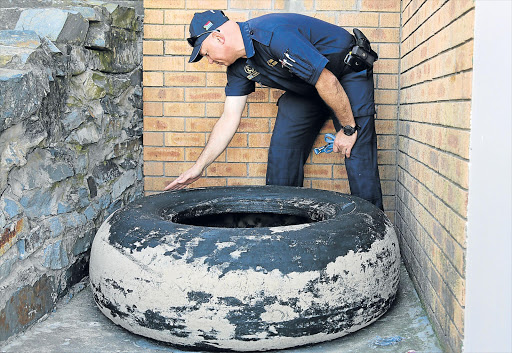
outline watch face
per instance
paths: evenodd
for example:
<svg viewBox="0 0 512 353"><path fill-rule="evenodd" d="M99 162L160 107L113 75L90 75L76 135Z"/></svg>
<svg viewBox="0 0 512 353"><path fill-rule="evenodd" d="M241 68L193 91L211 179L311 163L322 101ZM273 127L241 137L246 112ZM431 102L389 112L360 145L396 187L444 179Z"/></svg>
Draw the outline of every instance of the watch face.
<svg viewBox="0 0 512 353"><path fill-rule="evenodd" d="M354 127L347 125L343 128L344 130L344 134L348 136L349 136L353 135L356 129Z"/></svg>

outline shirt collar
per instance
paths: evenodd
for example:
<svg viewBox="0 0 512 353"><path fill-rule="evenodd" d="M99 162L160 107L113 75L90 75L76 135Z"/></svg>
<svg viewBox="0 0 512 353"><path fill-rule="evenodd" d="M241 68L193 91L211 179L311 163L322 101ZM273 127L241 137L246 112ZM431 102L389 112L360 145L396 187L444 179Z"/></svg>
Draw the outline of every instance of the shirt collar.
<svg viewBox="0 0 512 353"><path fill-rule="evenodd" d="M243 40L244 45L247 58L250 58L254 56L255 52L255 50L252 42L252 38L251 31L247 22L238 22L238 24L240 28Z"/></svg>

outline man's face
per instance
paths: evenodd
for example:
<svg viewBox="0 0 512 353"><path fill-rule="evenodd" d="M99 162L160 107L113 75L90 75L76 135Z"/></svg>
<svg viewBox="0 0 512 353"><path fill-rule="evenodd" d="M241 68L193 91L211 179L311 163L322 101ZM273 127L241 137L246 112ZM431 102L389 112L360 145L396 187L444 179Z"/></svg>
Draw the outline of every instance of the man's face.
<svg viewBox="0 0 512 353"><path fill-rule="evenodd" d="M213 32L203 41L200 52L199 54L206 58L210 64L216 64L224 66L228 66L232 64L236 59L233 52L225 43L225 38L222 34L217 32Z"/></svg>

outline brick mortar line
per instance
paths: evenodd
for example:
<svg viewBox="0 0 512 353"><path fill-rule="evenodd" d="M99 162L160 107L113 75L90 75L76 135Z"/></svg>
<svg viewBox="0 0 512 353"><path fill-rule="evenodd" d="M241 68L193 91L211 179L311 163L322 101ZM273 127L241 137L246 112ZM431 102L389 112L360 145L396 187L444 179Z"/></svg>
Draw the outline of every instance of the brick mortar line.
<svg viewBox="0 0 512 353"><path fill-rule="evenodd" d="M438 338L441 335L448 337L448 331L449 330L445 331L439 321L435 311L433 309L430 302L426 300L426 297L421 290L422 288L418 279L415 273L416 272L408 271L411 278L421 303L424 308L428 311L428 315L429 321L433 321L433 327L435 334L443 348L446 348L447 345L445 341ZM404 243L407 247L414 261L418 262L406 241L404 239ZM447 346L454 352L451 346ZM405 255L403 256L407 258L409 256ZM449 316L446 313L445 316ZM433 288L432 284L430 287Z"/></svg>
<svg viewBox="0 0 512 353"><path fill-rule="evenodd" d="M403 103L399 103L399 106L413 105L422 104L441 103L451 102L458 103L467 103L473 101L470 99L453 99L451 100L435 100L431 101L413 102Z"/></svg>
<svg viewBox="0 0 512 353"><path fill-rule="evenodd" d="M455 300L455 301L460 307L464 309L466 307L459 303L456 297L452 291L450 287L445 280L445 279L434 265L431 259L425 251L425 250L421 245L421 243L416 237L402 216L399 211L400 207L397 207L397 212L398 216L402 219L402 222L407 229L407 232L412 235L412 236L419 246L422 252L421 254L425 255L425 259L428 259L428 261L439 276L441 280L447 289ZM405 236L402 237L410 250L411 247ZM429 275L425 275L429 283L433 284L428 276ZM433 242L438 248L442 250L434 240ZM438 296L437 296L442 304L445 302ZM417 256L414 255L414 257L419 264ZM400 200L403 205L407 204L401 200ZM421 228L424 229L420 223L418 223ZM461 278L465 280L465 277L461 276ZM456 326L453 320L452 323ZM405 208L410 211L406 206ZM459 274L457 270L457 274ZM445 308L445 306L442 307Z"/></svg>
<svg viewBox="0 0 512 353"><path fill-rule="evenodd" d="M405 71L399 74L405 74L417 68L421 65L425 64L432 60L436 59L437 57L450 51L466 44L474 39L469 39L455 46L441 52L425 60L424 60L409 68ZM439 79L446 78L452 76L456 74L465 73L473 71L473 67L461 70L434 77L431 79L420 81L404 87L404 88L408 88L416 86L426 82L432 82Z"/></svg>
<svg viewBox="0 0 512 353"><path fill-rule="evenodd" d="M407 154L400 150L398 152L403 154L411 159L416 162L424 166L433 171L447 181L464 191L469 191L469 189L465 188L459 184L455 181L448 178L448 177L432 168L428 165L417 159ZM398 168L405 170L407 170L405 168L401 168L399 165ZM463 218L467 218L461 215L459 215ZM433 191L431 190L429 189L429 191Z"/></svg>
<svg viewBox="0 0 512 353"><path fill-rule="evenodd" d="M401 27L405 26L419 11L428 1L429 0L423 0L423 2L409 17L405 23L403 23ZM408 4L403 8L402 13L406 11L411 5L412 7L413 0L409 0ZM401 0L401 1L403 5L403 0ZM449 0L444 0L447 1Z"/></svg>
<svg viewBox="0 0 512 353"><path fill-rule="evenodd" d="M377 91L398 91L398 89L396 88L381 88L375 87L374 90ZM376 105L389 105L396 106L396 104L388 104L376 103ZM389 76L396 76L399 74L397 73L395 74L389 74ZM378 75L380 74L375 74Z"/></svg>
<svg viewBox="0 0 512 353"><path fill-rule="evenodd" d="M448 128L459 131L470 132L471 130L471 128L463 128L449 125L445 125L431 122L426 122L414 120L406 119L402 119L401 121L415 124L419 124L433 126L437 127ZM404 136L406 135L402 135L400 136Z"/></svg>
<svg viewBox="0 0 512 353"><path fill-rule="evenodd" d="M400 74L406 73L411 70L424 63L436 58L437 57L459 47L460 47L474 40L473 36L471 39L464 40L464 41L441 51L432 56L421 61L412 66L405 71ZM404 58L403 57L399 57L400 61ZM417 48L419 47L415 47L413 50Z"/></svg>
<svg viewBox="0 0 512 353"><path fill-rule="evenodd" d="M398 181L398 156L399 144L400 122L400 101L402 92L401 87L401 58L402 42L403 14L405 9L402 9L403 4L403 0L401 0L400 9L400 18L399 35L398 54L399 58L398 63L397 84L397 92L398 90L397 99L396 110L394 119L396 122L395 143L395 208L394 213L395 221L396 223L397 211L397 207L398 195L397 191ZM411 1L410 2L406 7L410 5Z"/></svg>
<svg viewBox="0 0 512 353"><path fill-rule="evenodd" d="M418 31L419 28L427 22L434 16L443 9L444 6L449 3L450 0L444 0L444 3L443 3L433 12L420 23L416 25L418 26L412 30L406 38L404 38L404 41L411 37L414 33ZM421 5L409 18L409 20L403 25L405 26L421 9L423 7L429 2L429 0L425 0Z"/></svg>
<svg viewBox="0 0 512 353"><path fill-rule="evenodd" d="M431 83L440 80L448 78L457 75L469 73L473 71L473 67L468 69L462 70L455 72L436 77L432 79L430 79L415 83L409 86L403 87L401 88L405 90L425 84ZM445 100L440 100L443 101L447 101ZM468 99L466 100L470 100L472 99ZM406 72L402 73L403 74ZM432 102L434 101L429 101Z"/></svg>
<svg viewBox="0 0 512 353"><path fill-rule="evenodd" d="M462 278L465 279L465 276L461 274L457 267L453 264L450 258L443 250L443 249L432 236L425 228L421 222L417 218L410 210L409 207L405 207L410 211L411 215L418 225L429 237L432 241L441 251L457 274ZM409 192L405 186L399 182L401 188L408 192L408 193L416 203L422 207L437 223L450 237L456 244L460 246L464 253L467 249L463 246L456 240L452 237L450 232L439 222L439 220L430 213L427 208L425 208L415 196L415 195ZM397 200L403 204L403 205L407 205L407 203L399 197L397 192ZM413 237L421 244L414 234ZM397 207L397 212L400 216L399 208ZM436 271L440 274L437 268L433 267ZM462 307L461 302L460 304L457 299L457 303ZM451 293L456 297L454 293L450 290ZM425 251L424 247L420 248Z"/></svg>
<svg viewBox="0 0 512 353"><path fill-rule="evenodd" d="M409 102L405 103L397 103L400 105L408 105L421 104L436 103L455 102L470 102L473 100L471 99L462 99L458 98L459 99L436 100L428 101Z"/></svg>
<svg viewBox="0 0 512 353"><path fill-rule="evenodd" d="M448 155L456 158L462 161L469 163L470 160L463 157L454 153L449 151L443 150L439 148L429 144L415 139L405 135L399 135L399 137L405 137L410 140L418 143L422 145L428 146L432 148L434 150L438 152L444 153ZM396 150L400 150L398 146Z"/></svg>
<svg viewBox="0 0 512 353"><path fill-rule="evenodd" d="M455 214L467 222L467 217L465 217L458 212L450 206L433 191L427 187L427 186L414 176L410 173L409 173L407 169L404 168L399 166L399 168L405 172L412 178L416 181L431 193L434 197L440 201L447 207L452 210ZM399 180L398 184L403 186L404 188L405 186L406 185L401 184ZM437 220L438 219L431 214L433 218ZM455 183L451 183L457 186L459 186ZM443 176L441 174L437 173L436 174ZM445 230L450 234L446 228ZM466 190L464 189L461 187L462 190ZM428 168L432 170L434 169Z"/></svg>
<svg viewBox="0 0 512 353"><path fill-rule="evenodd" d="M446 307L443 300L439 296L437 292L438 291L433 290L433 291L441 304L442 305L447 317L456 329L459 336L463 338L463 334L459 331L459 328L455 323L450 316ZM445 285L448 291L452 294L455 301L459 306L460 308L465 309L465 306L461 305L458 301L456 297L451 290L451 288L447 285L445 280L443 276L441 276L439 272L435 266L431 266L440 276L441 280ZM413 235L414 239L420 244L420 248L426 256L426 253L417 238ZM410 250L411 255L412 255L418 264L420 264L420 263L412 250ZM427 275L425 275L425 277L430 285L432 289L435 289ZM407 245L408 248L411 249L406 239L406 237L402 236L402 237ZM430 258L427 254L426 258L427 258L429 263L433 265ZM409 227L409 233L412 234L414 233L412 232ZM404 225L407 226L407 222L403 222ZM446 335L448 338L448 331L446 331ZM422 293L421 291L417 291L419 292L418 294ZM398 206L397 209L397 213L399 214L398 210ZM432 313L436 313L433 311L432 309ZM402 220L404 219L401 216ZM465 281L465 277L460 277L464 278ZM406 204L402 202L404 205ZM452 348L453 351L453 347L449 347Z"/></svg>
<svg viewBox="0 0 512 353"><path fill-rule="evenodd" d="M457 17L453 19L445 25L441 27L435 32L430 36L426 38L415 46L408 52L404 54L404 56L400 58L402 59L404 58L411 53L417 48L422 45L426 43L435 36L448 27L453 23L462 18L467 14L472 11L474 11L475 7L473 7L462 13ZM404 41L406 40L405 38Z"/></svg>

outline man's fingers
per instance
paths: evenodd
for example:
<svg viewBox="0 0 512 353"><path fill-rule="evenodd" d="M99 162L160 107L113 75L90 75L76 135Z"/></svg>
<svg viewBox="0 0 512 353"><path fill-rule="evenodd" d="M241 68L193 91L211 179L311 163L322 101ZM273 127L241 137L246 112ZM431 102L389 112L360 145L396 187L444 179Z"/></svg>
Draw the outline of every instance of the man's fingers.
<svg viewBox="0 0 512 353"><path fill-rule="evenodd" d="M182 175L181 175L167 186L164 190L166 191L169 190L179 190L184 188L188 185L194 182L199 179L201 175L195 176L195 174L189 175L192 173L186 173Z"/></svg>
<svg viewBox="0 0 512 353"><path fill-rule="evenodd" d="M165 191L169 190L174 189L176 184L175 181L167 185L164 189Z"/></svg>
<svg viewBox="0 0 512 353"><path fill-rule="evenodd" d="M182 183L182 179L183 179L181 176L179 177L165 187L164 191L170 190L174 190L178 188Z"/></svg>

